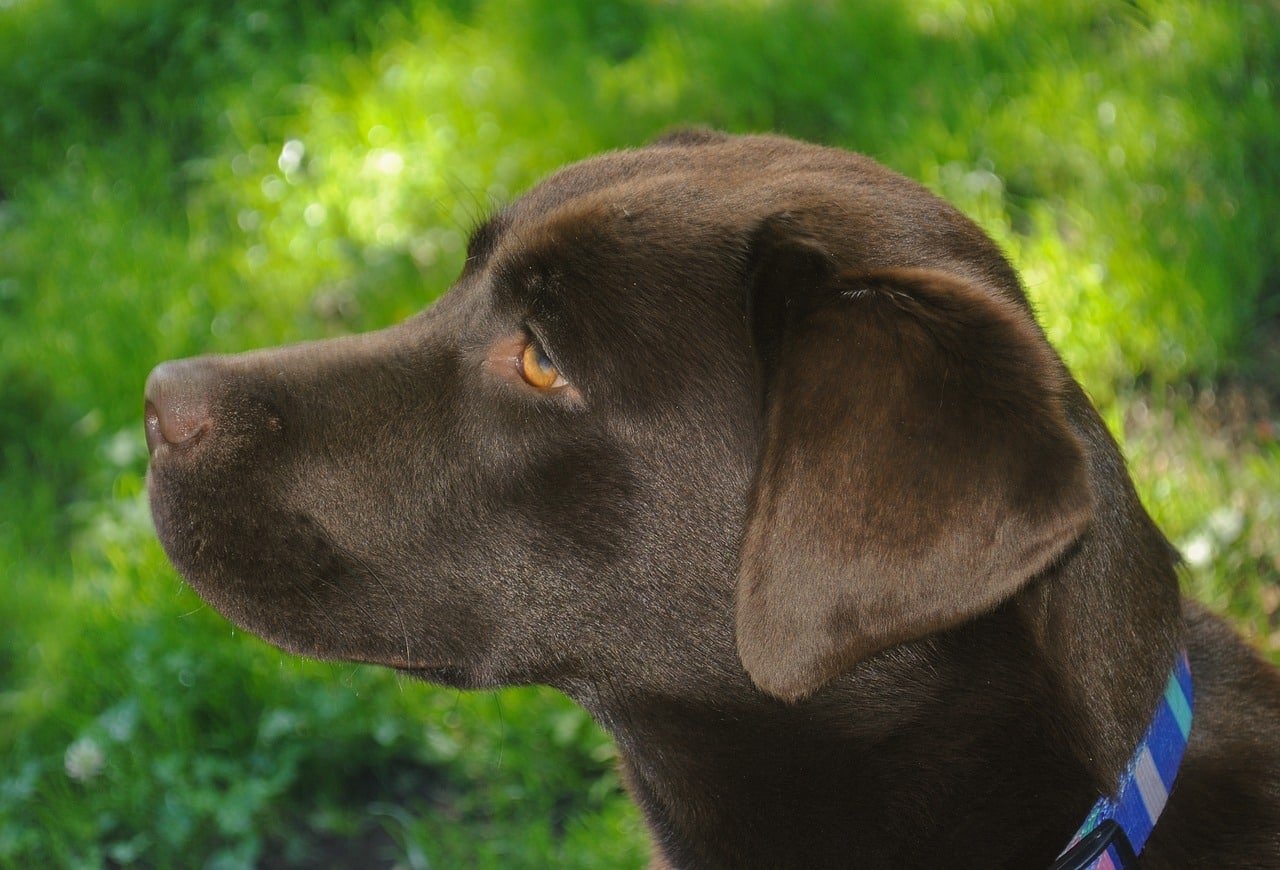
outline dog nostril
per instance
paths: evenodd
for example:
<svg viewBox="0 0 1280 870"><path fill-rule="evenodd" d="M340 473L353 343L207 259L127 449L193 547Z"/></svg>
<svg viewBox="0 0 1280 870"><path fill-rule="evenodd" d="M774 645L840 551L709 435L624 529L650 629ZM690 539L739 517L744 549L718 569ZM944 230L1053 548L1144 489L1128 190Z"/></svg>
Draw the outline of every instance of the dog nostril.
<svg viewBox="0 0 1280 870"><path fill-rule="evenodd" d="M154 454L160 445L166 442L159 421L159 414L151 400L145 402L144 421L146 442L150 453Z"/></svg>
<svg viewBox="0 0 1280 870"><path fill-rule="evenodd" d="M212 427L212 417L209 407L209 387L216 376L208 362L197 359L162 364L154 369L147 380L145 391L144 422L146 439L150 453L154 455L162 445L180 446L194 443Z"/></svg>

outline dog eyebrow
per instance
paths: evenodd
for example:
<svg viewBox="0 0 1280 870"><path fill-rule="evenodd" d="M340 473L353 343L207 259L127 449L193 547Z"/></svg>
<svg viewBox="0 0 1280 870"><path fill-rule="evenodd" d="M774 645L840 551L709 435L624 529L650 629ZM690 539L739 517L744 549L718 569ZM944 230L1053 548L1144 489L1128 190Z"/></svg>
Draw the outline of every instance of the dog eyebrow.
<svg viewBox="0 0 1280 870"><path fill-rule="evenodd" d="M466 267L472 267L480 265L490 254L495 246L498 239L510 222L508 214L503 210L488 217L475 227L470 235L467 246Z"/></svg>

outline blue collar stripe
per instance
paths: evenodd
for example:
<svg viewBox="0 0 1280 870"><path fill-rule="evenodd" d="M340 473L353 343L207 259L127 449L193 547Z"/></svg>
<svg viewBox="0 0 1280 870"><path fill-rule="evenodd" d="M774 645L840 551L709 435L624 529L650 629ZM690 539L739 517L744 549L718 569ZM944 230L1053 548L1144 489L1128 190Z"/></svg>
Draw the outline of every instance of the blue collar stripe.
<svg viewBox="0 0 1280 870"><path fill-rule="evenodd" d="M1194 701L1188 656L1183 652L1179 656L1149 728L1125 770L1115 795L1100 798L1071 842L1072 846L1106 820L1114 820L1123 830L1134 853L1140 853L1155 826L1172 790L1190 734ZM1090 865L1088 870L1107 870L1124 865L1114 851L1109 849Z"/></svg>

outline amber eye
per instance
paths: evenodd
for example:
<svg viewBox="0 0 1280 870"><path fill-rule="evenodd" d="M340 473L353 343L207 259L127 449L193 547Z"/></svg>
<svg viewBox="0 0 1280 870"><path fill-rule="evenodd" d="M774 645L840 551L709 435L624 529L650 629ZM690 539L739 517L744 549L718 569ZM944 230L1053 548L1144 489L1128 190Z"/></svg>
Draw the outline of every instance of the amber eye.
<svg viewBox="0 0 1280 870"><path fill-rule="evenodd" d="M536 340L530 338L521 355L519 365L521 375L528 384L540 389L549 390L567 386L567 382L541 348Z"/></svg>

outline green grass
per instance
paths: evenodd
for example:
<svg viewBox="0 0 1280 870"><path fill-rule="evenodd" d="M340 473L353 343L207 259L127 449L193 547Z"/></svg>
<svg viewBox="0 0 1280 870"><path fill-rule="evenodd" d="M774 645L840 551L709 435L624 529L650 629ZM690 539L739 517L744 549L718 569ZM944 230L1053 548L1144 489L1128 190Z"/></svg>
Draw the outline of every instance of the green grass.
<svg viewBox="0 0 1280 870"><path fill-rule="evenodd" d="M924 182L972 215L1003 245L1022 273L1049 333L1123 440L1149 510L1192 557L1186 583L1273 652L1280 649L1280 443L1275 436L1280 290L1280 9L1264 3L1140 2L828 3L709 0L688 3L497 0L339 2L302 17L284 0L0 0L0 576L0 865L216 865L381 858L411 866L640 866L645 850L639 820L618 790L609 743L581 712L545 689L463 696L369 669L298 662L227 626L178 581L153 539L142 494L141 385L149 368L164 358L322 336L387 324L426 305L456 274L468 225L560 164L691 122L740 131L771 129L863 151Z"/></svg>

